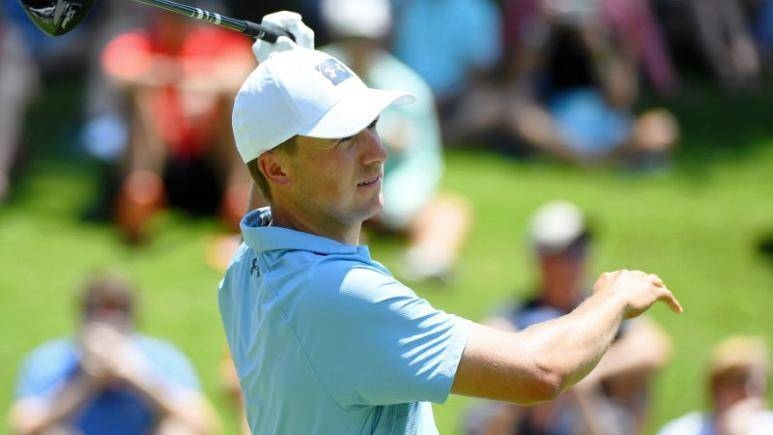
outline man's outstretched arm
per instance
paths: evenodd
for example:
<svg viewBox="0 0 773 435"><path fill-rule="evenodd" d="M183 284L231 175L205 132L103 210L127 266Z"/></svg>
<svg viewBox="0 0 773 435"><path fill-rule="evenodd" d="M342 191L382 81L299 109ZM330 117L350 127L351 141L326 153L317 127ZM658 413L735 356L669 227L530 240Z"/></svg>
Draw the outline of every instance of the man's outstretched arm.
<svg viewBox="0 0 773 435"><path fill-rule="evenodd" d="M623 271L602 274L594 286L594 293L572 312L560 318L538 324L519 332L507 332L476 324L472 325L469 339L458 368L451 392L457 394L527 404L553 399L565 389L582 379L598 362L611 343L623 319L638 316L660 299L677 313L682 311L680 304L657 276L637 271Z"/></svg>

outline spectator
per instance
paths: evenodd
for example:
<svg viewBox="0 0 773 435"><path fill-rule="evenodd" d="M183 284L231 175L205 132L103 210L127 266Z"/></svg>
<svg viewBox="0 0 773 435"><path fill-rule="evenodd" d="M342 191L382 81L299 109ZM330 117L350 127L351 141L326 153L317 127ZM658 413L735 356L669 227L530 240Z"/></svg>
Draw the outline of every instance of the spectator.
<svg viewBox="0 0 773 435"><path fill-rule="evenodd" d="M526 408L495 402L485 402L473 409L466 424L468 433L493 435L502 434L587 435L642 435L648 409L647 391L652 374L665 363L668 357L670 343L664 332L651 321L640 319L625 323L605 356L586 379L553 401ZM535 214L532 222L531 242L538 258L540 275L537 294L531 300L511 304L487 322L492 326L508 330L523 330L532 325L559 317L573 310L585 298L584 283L588 247L591 236L582 213L574 204L562 201L556 201L543 205Z"/></svg>
<svg viewBox="0 0 773 435"><path fill-rule="evenodd" d="M642 66L655 90L663 94L670 95L678 89L678 78L663 34L650 5L651 0L603 0L602 5L602 11L603 19L608 25L615 38L619 40L621 49L625 50Z"/></svg>
<svg viewBox="0 0 773 435"><path fill-rule="evenodd" d="M706 58L712 70L725 86L731 89L756 87L759 83L760 75L760 59L750 30L752 27L747 20L740 0L689 0L688 5L700 49Z"/></svg>
<svg viewBox="0 0 773 435"><path fill-rule="evenodd" d="M760 56L757 51L752 33L753 24L748 17L743 3L750 3L745 0L658 0L659 9L668 30L671 43L677 46L681 56L697 62L704 68L708 68L727 90L755 88L759 83L761 68ZM692 59L692 54L698 54L697 58Z"/></svg>
<svg viewBox="0 0 773 435"><path fill-rule="evenodd" d="M438 103L442 121L455 111L462 95L477 86L476 81L489 72L499 60L501 51L500 34L500 15L497 7L488 0L402 0L395 16L394 49L397 56L427 81Z"/></svg>
<svg viewBox="0 0 773 435"><path fill-rule="evenodd" d="M660 431L658 435L761 435L773 433L773 411L765 409L764 403L767 392L767 379L769 367L767 349L762 338L734 336L724 340L714 348L708 371L707 384L711 407L710 411L705 413L695 412L688 414L669 423Z"/></svg>
<svg viewBox="0 0 773 435"><path fill-rule="evenodd" d="M416 100L412 105L390 107L383 112L379 120L379 133L390 154L385 166L383 191L384 206L380 214L370 223L386 230L409 234L410 246L405 256L403 272L408 279L446 278L453 268L469 229L471 218L470 207L465 199L455 194L438 192L444 169L441 139L432 92L423 80L407 66L384 50L382 45L391 28L391 11L389 0L324 0L320 11L327 24L329 33L338 38L338 43L321 48L351 67L369 87L385 89L401 89L415 96Z"/></svg>
<svg viewBox="0 0 773 435"><path fill-rule="evenodd" d="M116 219L127 240L134 242L143 239L147 222L168 197L170 202L195 213L209 213L219 206L221 216L231 228L236 229L247 204L250 186L247 172L242 168L234 151L229 119L232 96L253 64L248 40L238 34L206 24L199 24L186 17L155 11L149 28L123 34L108 44L103 56L105 72L126 91L131 107L131 121L129 146L122 167L123 180L117 196Z"/></svg>
<svg viewBox="0 0 773 435"><path fill-rule="evenodd" d="M23 364L10 417L12 431L17 434L128 435L157 434L210 434L215 432L216 419L210 405L199 390L198 380L190 363L172 344L133 332L136 307L134 291L126 282L114 276L104 275L91 279L80 299L81 324L76 337L53 340L40 346L28 356Z"/></svg>
<svg viewBox="0 0 773 435"><path fill-rule="evenodd" d="M756 2L754 26L754 33L763 66L768 72L773 72L773 0L760 0Z"/></svg>
<svg viewBox="0 0 773 435"><path fill-rule="evenodd" d="M35 94L38 86L38 68L30 57L29 48L13 21L8 20L3 9L5 5L0 3L0 54L0 99L3 103L0 112L0 204L5 199L10 189L11 179L11 172L21 140L22 129L27 108Z"/></svg>
<svg viewBox="0 0 773 435"><path fill-rule="evenodd" d="M507 1L506 8L506 27L507 45L504 86L482 88L466 100L458 115L450 124L450 134L460 137L482 131L497 129L516 137L529 147L577 164L594 164L625 156L633 165L647 167L664 163L678 135L678 127L673 117L666 110L654 110L635 117L632 109L638 95L637 60L635 51L623 49L626 44L615 38L606 24L600 2L592 0L569 2L542 0Z"/></svg>
<svg viewBox="0 0 773 435"><path fill-rule="evenodd" d="M98 191L85 214L86 219L101 221L107 221L113 218L113 202L122 177L117 173L116 168L127 149L129 138L129 107L128 96L117 87L103 71L101 57L108 43L122 34L142 26L147 16L148 9L139 7L133 2L106 2L90 14L99 13L100 18L97 23L88 52L89 58L84 94L83 121L79 134L78 142L82 150L99 165L101 183Z"/></svg>

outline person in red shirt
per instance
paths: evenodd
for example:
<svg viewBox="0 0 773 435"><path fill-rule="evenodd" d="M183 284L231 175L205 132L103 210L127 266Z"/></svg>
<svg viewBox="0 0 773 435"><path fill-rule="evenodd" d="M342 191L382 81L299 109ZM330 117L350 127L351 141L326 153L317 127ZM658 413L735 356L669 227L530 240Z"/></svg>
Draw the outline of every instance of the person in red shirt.
<svg viewBox="0 0 773 435"><path fill-rule="evenodd" d="M102 54L102 65L106 75L125 92L130 106L130 140L122 164L123 179L116 198L115 217L121 231L129 242L141 241L145 234L148 221L166 201L196 213L207 213L219 205L220 215L231 228L237 228L249 194L249 179L235 152L230 127L231 102L239 85L254 66L249 39L235 33L164 12L155 12L147 28L124 33L109 43Z"/></svg>

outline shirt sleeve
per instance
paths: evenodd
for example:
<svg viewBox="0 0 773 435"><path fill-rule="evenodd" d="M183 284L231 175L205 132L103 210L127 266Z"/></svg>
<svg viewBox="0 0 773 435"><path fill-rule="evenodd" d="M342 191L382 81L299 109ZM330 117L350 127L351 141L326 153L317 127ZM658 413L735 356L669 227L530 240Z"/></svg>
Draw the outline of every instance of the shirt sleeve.
<svg viewBox="0 0 773 435"><path fill-rule="evenodd" d="M25 358L21 368L15 391L16 399L27 398L34 398L49 399L55 392L64 387L76 370L78 364L76 355L71 344L66 340L57 340L42 345Z"/></svg>
<svg viewBox="0 0 773 435"><path fill-rule="evenodd" d="M436 309L388 274L366 267L355 267L346 272L336 293L320 292L323 297L314 299L317 327L324 328L325 334L315 333L313 339L301 339L320 380L340 406L347 408L360 405L370 406L423 401L442 403L447 399L469 334L468 321Z"/></svg>
<svg viewBox="0 0 773 435"><path fill-rule="evenodd" d="M768 410L758 412L753 418L751 434L752 435L763 435L773 433L773 412Z"/></svg>
<svg viewBox="0 0 773 435"><path fill-rule="evenodd" d="M658 435L694 435L704 433L704 429L710 429L708 428L704 428L704 419L702 415L698 413L692 413L675 420L671 421L658 432Z"/></svg>

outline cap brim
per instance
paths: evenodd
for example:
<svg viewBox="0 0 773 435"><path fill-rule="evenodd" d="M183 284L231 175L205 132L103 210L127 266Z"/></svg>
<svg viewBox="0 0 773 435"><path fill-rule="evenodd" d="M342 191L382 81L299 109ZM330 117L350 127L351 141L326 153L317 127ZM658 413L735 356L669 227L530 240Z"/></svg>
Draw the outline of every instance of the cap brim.
<svg viewBox="0 0 773 435"><path fill-rule="evenodd" d="M413 96L403 92L378 89L362 88L338 102L310 127L297 134L304 136L327 139L341 138L355 135L364 129L378 117L382 111L391 105L399 105L410 104L416 100Z"/></svg>

